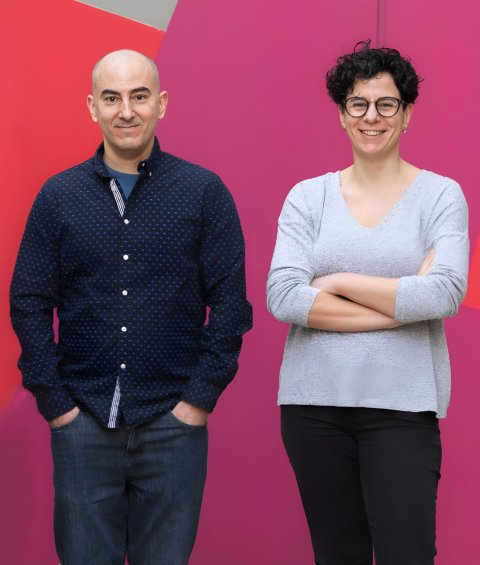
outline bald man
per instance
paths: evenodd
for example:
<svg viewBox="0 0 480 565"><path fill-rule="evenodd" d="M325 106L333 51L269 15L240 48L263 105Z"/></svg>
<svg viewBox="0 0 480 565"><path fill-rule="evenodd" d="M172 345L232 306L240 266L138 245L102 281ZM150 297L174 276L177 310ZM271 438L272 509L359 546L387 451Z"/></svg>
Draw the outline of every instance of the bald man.
<svg viewBox="0 0 480 565"><path fill-rule="evenodd" d="M21 244L11 288L12 322L23 349L19 362L25 387L35 395L40 413L50 425L54 469L56 546L62 565L123 565L127 554L130 565L185 565L194 545L206 473L208 415L236 371L243 333L251 327L251 308L245 297L244 242L236 209L229 192L217 175L161 150L154 131L167 108L168 94L161 90L156 63L141 53L124 50L108 54L94 66L92 92L87 101L91 117L100 127L104 140L91 159L49 179L34 202ZM53 340L52 321L55 307L60 321L58 343Z"/></svg>

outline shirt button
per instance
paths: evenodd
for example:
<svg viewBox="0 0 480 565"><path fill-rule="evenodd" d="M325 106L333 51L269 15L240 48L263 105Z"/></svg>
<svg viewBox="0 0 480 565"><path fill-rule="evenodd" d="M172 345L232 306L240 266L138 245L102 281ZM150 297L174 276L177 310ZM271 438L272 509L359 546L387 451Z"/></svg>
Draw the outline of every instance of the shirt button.
<svg viewBox="0 0 480 565"><path fill-rule="evenodd" d="M124 370L125 368L126 370L126 364L124 363L123 362L120 366L120 368Z"/></svg>
<svg viewBox="0 0 480 565"><path fill-rule="evenodd" d="M129 259L129 255L128 254L124 254L123 257L123 258L125 261Z"/></svg>
<svg viewBox="0 0 480 565"><path fill-rule="evenodd" d="M124 325L121 329L122 332L126 332L127 331L127 327L125 326Z"/></svg>
<svg viewBox="0 0 480 565"><path fill-rule="evenodd" d="M124 223L128 225L129 224L129 220L128 219L124 219Z"/></svg>
<svg viewBox="0 0 480 565"><path fill-rule="evenodd" d="M122 293L123 296L127 296L128 295L128 291L127 290L123 290Z"/></svg>
<svg viewBox="0 0 480 565"><path fill-rule="evenodd" d="M149 177L153 176L152 175L152 172L149 172Z"/></svg>

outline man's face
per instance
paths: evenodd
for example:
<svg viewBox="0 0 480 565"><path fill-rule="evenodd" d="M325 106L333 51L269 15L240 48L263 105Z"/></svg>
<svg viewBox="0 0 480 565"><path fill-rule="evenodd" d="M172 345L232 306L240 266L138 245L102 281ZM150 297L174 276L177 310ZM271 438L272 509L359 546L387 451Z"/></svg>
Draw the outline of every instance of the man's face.
<svg viewBox="0 0 480 565"><path fill-rule="evenodd" d="M134 159L143 160L149 156L153 146L156 124L164 116L167 103L167 93L159 91L158 80L149 62L141 56L135 54L123 55L113 54L102 61L95 73L93 84L93 94L88 97L88 105L93 121L98 123L103 133L106 155L112 154L118 159L130 160Z"/></svg>

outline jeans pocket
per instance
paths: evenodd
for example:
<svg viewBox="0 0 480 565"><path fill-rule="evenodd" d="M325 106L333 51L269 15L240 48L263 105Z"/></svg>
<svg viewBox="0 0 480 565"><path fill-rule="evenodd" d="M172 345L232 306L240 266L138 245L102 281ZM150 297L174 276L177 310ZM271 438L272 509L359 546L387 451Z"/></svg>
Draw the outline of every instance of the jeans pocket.
<svg viewBox="0 0 480 565"><path fill-rule="evenodd" d="M167 414L170 418L172 420L179 426L191 429L199 429L197 430L205 429L207 428L207 424L197 425L184 422L175 416L171 410L170 409L167 413Z"/></svg>
<svg viewBox="0 0 480 565"><path fill-rule="evenodd" d="M68 429L78 422L83 412L80 410L73 420L64 425L54 427L50 426L50 431L53 433L60 432Z"/></svg>

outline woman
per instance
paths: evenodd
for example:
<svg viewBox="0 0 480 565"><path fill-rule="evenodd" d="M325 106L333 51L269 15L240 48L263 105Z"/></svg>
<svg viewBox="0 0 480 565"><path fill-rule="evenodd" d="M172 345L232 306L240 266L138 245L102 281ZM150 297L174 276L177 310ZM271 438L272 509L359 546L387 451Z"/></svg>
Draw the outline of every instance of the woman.
<svg viewBox="0 0 480 565"><path fill-rule="evenodd" d="M467 206L459 185L452 180L418 168L400 158L399 144L402 133L408 130L420 80L410 62L393 49L371 49L368 41L350 54L338 58L337 65L326 74L329 95L338 106L341 125L350 139L353 152L353 166L299 183L290 191L281 213L276 247L268 280L268 308L277 319L292 324L286 345L281 372L279 399L284 443L296 476L311 535L317 565L371 565L374 551L377 565L432 565L435 554L435 508L441 458L438 418L445 417L450 393L450 369L442 319L455 314L466 292L468 257Z"/></svg>

